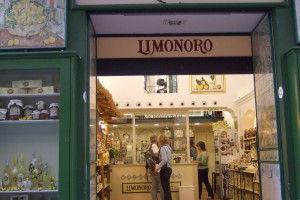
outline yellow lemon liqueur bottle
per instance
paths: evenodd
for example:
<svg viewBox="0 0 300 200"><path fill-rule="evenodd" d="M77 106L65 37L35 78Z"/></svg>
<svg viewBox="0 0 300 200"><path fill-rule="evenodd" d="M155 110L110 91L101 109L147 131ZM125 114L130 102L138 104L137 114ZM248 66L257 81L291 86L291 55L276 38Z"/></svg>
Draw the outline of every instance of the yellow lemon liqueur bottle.
<svg viewBox="0 0 300 200"><path fill-rule="evenodd" d="M51 176L49 176L48 163L45 163L43 169L43 187L46 191L47 190L51 189Z"/></svg>
<svg viewBox="0 0 300 200"><path fill-rule="evenodd" d="M9 161L7 160L6 159L5 168L3 170L3 183L2 187L5 188L9 188L11 184L11 169L9 165Z"/></svg>
<svg viewBox="0 0 300 200"><path fill-rule="evenodd" d="M22 153L19 160L20 162L20 164L18 172L17 183L18 188L22 188L24 185L24 181L26 174L26 169L24 165L24 157Z"/></svg>
<svg viewBox="0 0 300 200"><path fill-rule="evenodd" d="M13 167L11 171L11 178L12 176L11 180L12 178L11 183L11 188L12 186L15 190L17 187L18 171L18 162L17 158L14 158L13 161Z"/></svg>

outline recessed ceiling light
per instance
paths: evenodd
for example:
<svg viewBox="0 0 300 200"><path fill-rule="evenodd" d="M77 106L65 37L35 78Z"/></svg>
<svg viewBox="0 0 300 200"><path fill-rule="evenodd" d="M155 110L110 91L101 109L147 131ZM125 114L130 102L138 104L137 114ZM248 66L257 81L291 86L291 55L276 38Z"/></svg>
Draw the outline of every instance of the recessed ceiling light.
<svg viewBox="0 0 300 200"><path fill-rule="evenodd" d="M118 127L118 125L114 124L113 127Z"/></svg>
<svg viewBox="0 0 300 200"><path fill-rule="evenodd" d="M178 126L181 124L177 123L174 125Z"/></svg>
<svg viewBox="0 0 300 200"><path fill-rule="evenodd" d="M200 125L200 123L195 123L195 125Z"/></svg>
<svg viewBox="0 0 300 200"><path fill-rule="evenodd" d="M152 126L159 126L159 124L155 124Z"/></svg>

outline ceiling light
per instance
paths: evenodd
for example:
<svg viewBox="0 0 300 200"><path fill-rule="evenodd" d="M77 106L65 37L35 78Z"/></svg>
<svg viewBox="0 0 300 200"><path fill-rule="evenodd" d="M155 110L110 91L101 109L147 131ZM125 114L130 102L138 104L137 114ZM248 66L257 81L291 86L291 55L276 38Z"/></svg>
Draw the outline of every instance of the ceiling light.
<svg viewBox="0 0 300 200"><path fill-rule="evenodd" d="M200 125L200 123L195 123L195 125Z"/></svg>
<svg viewBox="0 0 300 200"><path fill-rule="evenodd" d="M159 124L155 124L152 126L159 126Z"/></svg>

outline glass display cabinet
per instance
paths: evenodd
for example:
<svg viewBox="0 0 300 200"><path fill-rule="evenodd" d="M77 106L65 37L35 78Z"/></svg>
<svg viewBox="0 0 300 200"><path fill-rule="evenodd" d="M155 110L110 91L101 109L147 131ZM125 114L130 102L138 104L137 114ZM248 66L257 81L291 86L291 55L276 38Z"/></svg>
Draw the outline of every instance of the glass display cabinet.
<svg viewBox="0 0 300 200"><path fill-rule="evenodd" d="M72 73L72 68L76 67L77 57L72 53L62 53L58 54L52 53L31 53L30 55L25 53L15 53L17 54L4 55L0 55L0 130L0 199L19 200L34 200L49 199L54 200L58 199L65 200L70 199L71 188L70 184L71 176L70 170L71 128L71 114L72 103L71 99L72 89L71 85Z"/></svg>

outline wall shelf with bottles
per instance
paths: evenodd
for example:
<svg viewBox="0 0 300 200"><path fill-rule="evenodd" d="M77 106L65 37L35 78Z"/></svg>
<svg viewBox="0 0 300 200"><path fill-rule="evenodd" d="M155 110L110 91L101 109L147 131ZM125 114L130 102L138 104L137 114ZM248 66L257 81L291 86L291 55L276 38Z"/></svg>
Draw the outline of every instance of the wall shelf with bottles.
<svg viewBox="0 0 300 200"><path fill-rule="evenodd" d="M25 194L30 193L58 193L58 190L25 190L21 191L0 191L0 193L13 194L22 194L27 193Z"/></svg>

